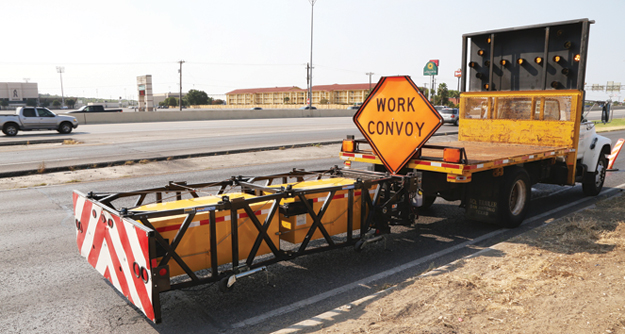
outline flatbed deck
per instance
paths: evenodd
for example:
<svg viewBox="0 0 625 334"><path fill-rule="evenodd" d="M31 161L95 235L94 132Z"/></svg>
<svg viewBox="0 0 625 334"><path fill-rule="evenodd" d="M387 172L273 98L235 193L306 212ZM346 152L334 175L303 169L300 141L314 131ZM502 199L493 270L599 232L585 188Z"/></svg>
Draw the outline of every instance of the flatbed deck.
<svg viewBox="0 0 625 334"><path fill-rule="evenodd" d="M470 182L472 173L528 162L559 157L575 151L574 148L531 145L498 143L470 141L449 141L432 143L423 148L420 157L410 159L406 166L407 168L428 171L447 173L449 182ZM346 161L353 161L382 164L371 148L365 148L351 152L340 152L340 158ZM464 148L466 155L466 163L451 163L443 161L443 148ZM358 144L367 144L365 141Z"/></svg>

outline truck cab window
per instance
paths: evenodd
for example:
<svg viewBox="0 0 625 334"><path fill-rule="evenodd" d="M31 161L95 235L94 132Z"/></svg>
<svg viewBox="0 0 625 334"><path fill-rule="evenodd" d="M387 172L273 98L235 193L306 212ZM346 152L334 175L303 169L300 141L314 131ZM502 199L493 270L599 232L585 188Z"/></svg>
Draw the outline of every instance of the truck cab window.
<svg viewBox="0 0 625 334"><path fill-rule="evenodd" d="M23 111L23 116L26 117L37 117L37 115L34 108L25 108Z"/></svg>
<svg viewBox="0 0 625 334"><path fill-rule="evenodd" d="M488 108L489 106L487 97L476 97L472 98L467 98L467 106L465 109L465 118L472 119L488 119Z"/></svg>
<svg viewBox="0 0 625 334"><path fill-rule="evenodd" d="M37 110L39 115L39 117L53 117L56 115L46 109L42 109L38 108Z"/></svg>
<svg viewBox="0 0 625 334"><path fill-rule="evenodd" d="M532 101L531 97L501 97L497 99L497 112L496 110L497 119L524 120L531 120L531 109Z"/></svg>

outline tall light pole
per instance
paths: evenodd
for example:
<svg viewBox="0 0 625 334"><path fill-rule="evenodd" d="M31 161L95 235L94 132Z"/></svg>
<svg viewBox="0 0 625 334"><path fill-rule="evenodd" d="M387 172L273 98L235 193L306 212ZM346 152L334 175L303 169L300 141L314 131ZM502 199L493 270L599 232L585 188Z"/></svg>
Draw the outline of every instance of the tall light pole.
<svg viewBox="0 0 625 334"><path fill-rule="evenodd" d="M311 109L312 103L312 75L313 63L312 59L313 51L313 22L314 6L317 0L308 0L311 4L311 40L310 57L309 78L309 90L308 94L309 98L308 104L310 110Z"/></svg>
<svg viewBox="0 0 625 334"><path fill-rule="evenodd" d="M372 83L371 78L374 73L372 72L366 72L368 73L364 73L369 76L369 92L371 92L372 87Z"/></svg>
<svg viewBox="0 0 625 334"><path fill-rule="evenodd" d="M60 66L57 66L56 69L57 71L60 75L61 88L62 94L62 106L64 106L65 105L64 100L63 84L62 79L62 73L64 73L64 67Z"/></svg>
<svg viewBox="0 0 625 334"><path fill-rule="evenodd" d="M181 112L182 110L182 64L186 62L184 60L180 60L182 61L179 61L180 67L179 71L180 77L180 88L179 93L179 108Z"/></svg>

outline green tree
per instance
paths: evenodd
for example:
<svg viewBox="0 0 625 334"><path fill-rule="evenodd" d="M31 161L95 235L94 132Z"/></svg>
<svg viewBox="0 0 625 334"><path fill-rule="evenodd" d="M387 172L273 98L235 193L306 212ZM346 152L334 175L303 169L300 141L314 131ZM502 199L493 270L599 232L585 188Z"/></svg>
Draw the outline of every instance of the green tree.
<svg viewBox="0 0 625 334"><path fill-rule="evenodd" d="M284 104L288 104L290 100L291 99L287 96L283 98Z"/></svg>
<svg viewBox="0 0 625 334"><path fill-rule="evenodd" d="M434 97L434 104L437 105L449 105L449 92L446 84L445 83L441 83L440 85L439 83L438 89L435 96Z"/></svg>
<svg viewBox="0 0 625 334"><path fill-rule="evenodd" d="M216 100L213 100L212 104L215 105L224 105L226 104L224 100L218 99L214 99Z"/></svg>
<svg viewBox="0 0 625 334"><path fill-rule="evenodd" d="M330 101L326 98L322 98L320 101L320 104L328 104L329 102Z"/></svg>
<svg viewBox="0 0 625 334"><path fill-rule="evenodd" d="M178 99L177 99L174 97L169 97L164 100L165 105L174 107L179 105L178 103Z"/></svg>
<svg viewBox="0 0 625 334"><path fill-rule="evenodd" d="M61 106L61 102L57 99L55 99L56 100L53 100L52 104L54 107L58 107L57 108Z"/></svg>
<svg viewBox="0 0 625 334"><path fill-rule="evenodd" d="M73 109L75 105L76 101L77 100L73 99L70 98L65 101L67 106L69 107L67 108Z"/></svg>
<svg viewBox="0 0 625 334"><path fill-rule="evenodd" d="M193 89L191 89L186 95L183 101L186 100L186 102L190 105L203 105L210 104L211 100L205 92Z"/></svg>
<svg viewBox="0 0 625 334"><path fill-rule="evenodd" d="M0 103L1 106L3 107L7 107L9 105L8 100L9 99L2 99Z"/></svg>
<svg viewBox="0 0 625 334"><path fill-rule="evenodd" d="M31 106L33 107L37 106L37 99L33 98L29 98L26 100L26 104L27 106Z"/></svg>

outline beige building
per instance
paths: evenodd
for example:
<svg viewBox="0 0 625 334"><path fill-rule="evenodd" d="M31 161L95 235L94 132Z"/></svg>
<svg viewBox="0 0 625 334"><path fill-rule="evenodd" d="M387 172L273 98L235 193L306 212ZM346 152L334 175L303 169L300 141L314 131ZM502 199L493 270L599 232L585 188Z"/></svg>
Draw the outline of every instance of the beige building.
<svg viewBox="0 0 625 334"><path fill-rule="evenodd" d="M276 105L285 104L303 105L307 104L308 90L293 86L293 87L260 88L250 89L239 89L226 93L227 105ZM312 93L313 96L312 101L312 105L325 104L334 104L351 105L355 103L362 103L368 94L370 86L369 84L334 84L332 85L323 85L313 86Z"/></svg>
<svg viewBox="0 0 625 334"><path fill-rule="evenodd" d="M36 83L7 82L4 83L0 83L0 99L7 99L9 102L9 104L21 105L25 104L27 99L39 99L38 88L38 84Z"/></svg>

